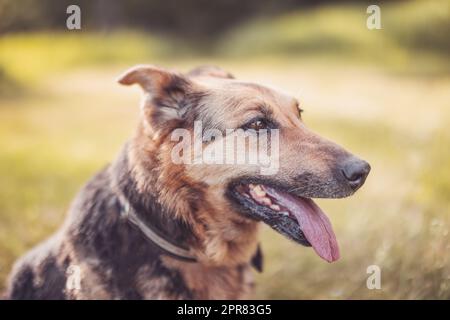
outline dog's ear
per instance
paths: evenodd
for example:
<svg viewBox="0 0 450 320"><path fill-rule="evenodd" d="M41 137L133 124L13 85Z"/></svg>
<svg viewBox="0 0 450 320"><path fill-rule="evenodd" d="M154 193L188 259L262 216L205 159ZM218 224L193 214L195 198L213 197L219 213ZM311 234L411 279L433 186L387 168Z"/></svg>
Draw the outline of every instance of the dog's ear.
<svg viewBox="0 0 450 320"><path fill-rule="evenodd" d="M142 88L145 91L152 94L157 94L164 89L167 91L171 89L181 90L183 86L188 84L189 80L180 74L167 70L151 65L138 65L128 70L119 77L118 82L121 84L126 85L139 84Z"/></svg>
<svg viewBox="0 0 450 320"><path fill-rule="evenodd" d="M136 84L140 85L146 94L142 107L147 121L155 132L162 127L168 128L170 120L174 123L181 121L187 105L186 98L193 89L193 83L185 76L181 74L150 65L140 65L130 69L119 77L118 82L124 85L131 85Z"/></svg>
<svg viewBox="0 0 450 320"><path fill-rule="evenodd" d="M234 76L230 73L216 66L204 65L195 68L188 72L187 75L192 77L201 76L208 76L213 77L230 79L234 79Z"/></svg>

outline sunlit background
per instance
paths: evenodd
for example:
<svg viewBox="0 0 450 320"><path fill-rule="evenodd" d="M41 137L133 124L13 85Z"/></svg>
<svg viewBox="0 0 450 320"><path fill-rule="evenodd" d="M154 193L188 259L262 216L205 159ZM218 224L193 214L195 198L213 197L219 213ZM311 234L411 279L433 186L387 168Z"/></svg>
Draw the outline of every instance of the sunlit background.
<svg viewBox="0 0 450 320"><path fill-rule="evenodd" d="M287 0L215 1L122 1L0 0L0 291L15 259L54 231L63 220L71 200L89 177L113 159L134 128L138 115L139 89L119 86L114 79L127 67L140 63L150 63L185 71L200 64L217 64L241 79L266 83L288 90L301 101L307 126L334 140L371 163L372 171L364 187L354 197L338 200L318 200L333 223L341 249L341 260L328 265L309 249L296 245L267 228L263 228L262 245L265 256L265 271L257 276L256 298L323 299L413 299L450 299L450 1L380 1L382 30L367 30L366 25L368 2ZM79 3L82 13L82 30L66 30L66 6ZM366 268L377 264L382 271L381 290L368 290Z"/></svg>

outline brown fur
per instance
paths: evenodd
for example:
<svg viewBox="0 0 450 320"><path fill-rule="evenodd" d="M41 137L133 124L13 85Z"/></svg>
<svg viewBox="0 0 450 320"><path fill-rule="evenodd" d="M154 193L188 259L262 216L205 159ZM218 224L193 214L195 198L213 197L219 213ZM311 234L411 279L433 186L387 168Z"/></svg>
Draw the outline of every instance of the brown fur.
<svg viewBox="0 0 450 320"><path fill-rule="evenodd" d="M138 66L126 72L118 81L124 85L139 84L143 89L142 116L135 133L114 162L94 177L80 192L72 205L66 222L55 236L23 257L15 266L9 282L8 297L14 299L233 299L249 297L253 283L250 267L252 258L257 250L259 222L242 214L226 196L227 186L236 178L259 176L255 166L205 165L174 164L170 154L176 142L168 138L175 128L185 128L193 132L194 121L202 121L205 127L218 129L237 128L256 116L268 118L280 129L280 169L278 174L271 178L273 183L285 186L310 197L339 197L351 194L353 190L343 183L336 166L340 160L350 156L345 150L309 131L299 117L297 100L274 89L255 84L236 81L229 73L214 67L201 67L185 75L152 66ZM125 195L141 219L175 241L189 247L197 259L196 263L182 261L165 254L122 218L117 189ZM68 270L75 265L81 270L81 289L67 290Z"/></svg>

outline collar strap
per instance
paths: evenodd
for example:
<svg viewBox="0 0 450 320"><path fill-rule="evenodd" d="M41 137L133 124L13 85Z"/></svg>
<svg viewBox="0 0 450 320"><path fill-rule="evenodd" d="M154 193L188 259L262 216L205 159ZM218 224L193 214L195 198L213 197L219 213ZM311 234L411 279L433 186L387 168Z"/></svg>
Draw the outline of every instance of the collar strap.
<svg viewBox="0 0 450 320"><path fill-rule="evenodd" d="M160 235L148 225L141 220L138 216L126 197L120 192L116 192L121 206L121 216L142 232L142 233L149 241L153 243L163 251L168 254L178 259L190 262L196 262L197 260L195 256L187 249L176 245L171 242Z"/></svg>

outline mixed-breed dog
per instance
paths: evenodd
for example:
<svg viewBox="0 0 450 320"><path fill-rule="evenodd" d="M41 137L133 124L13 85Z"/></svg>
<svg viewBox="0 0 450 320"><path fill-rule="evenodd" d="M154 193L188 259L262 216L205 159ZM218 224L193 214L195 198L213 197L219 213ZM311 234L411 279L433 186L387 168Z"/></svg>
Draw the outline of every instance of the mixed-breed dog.
<svg viewBox="0 0 450 320"><path fill-rule="evenodd" d="M229 73L217 67L200 67L184 74L149 65L133 67L120 77L119 82L125 85L139 84L144 92L140 118L134 135L128 140L115 160L92 178L77 195L61 228L50 238L34 248L17 261L10 276L5 295L6 299L237 299L250 297L253 286L252 268L262 270L263 258L257 237L261 221L288 238L305 246L311 246L320 257L329 262L339 259L339 248L329 219L311 198L339 198L351 195L362 186L370 170L369 164L309 130L302 121L298 100L273 88L237 80ZM256 134L262 130L277 129L279 134L279 167L276 174L263 175L255 164L223 165L173 163L171 156L175 142L169 137L176 128L193 129L195 121L200 121L205 129L247 129ZM203 142L207 144L220 143L219 139Z"/></svg>

